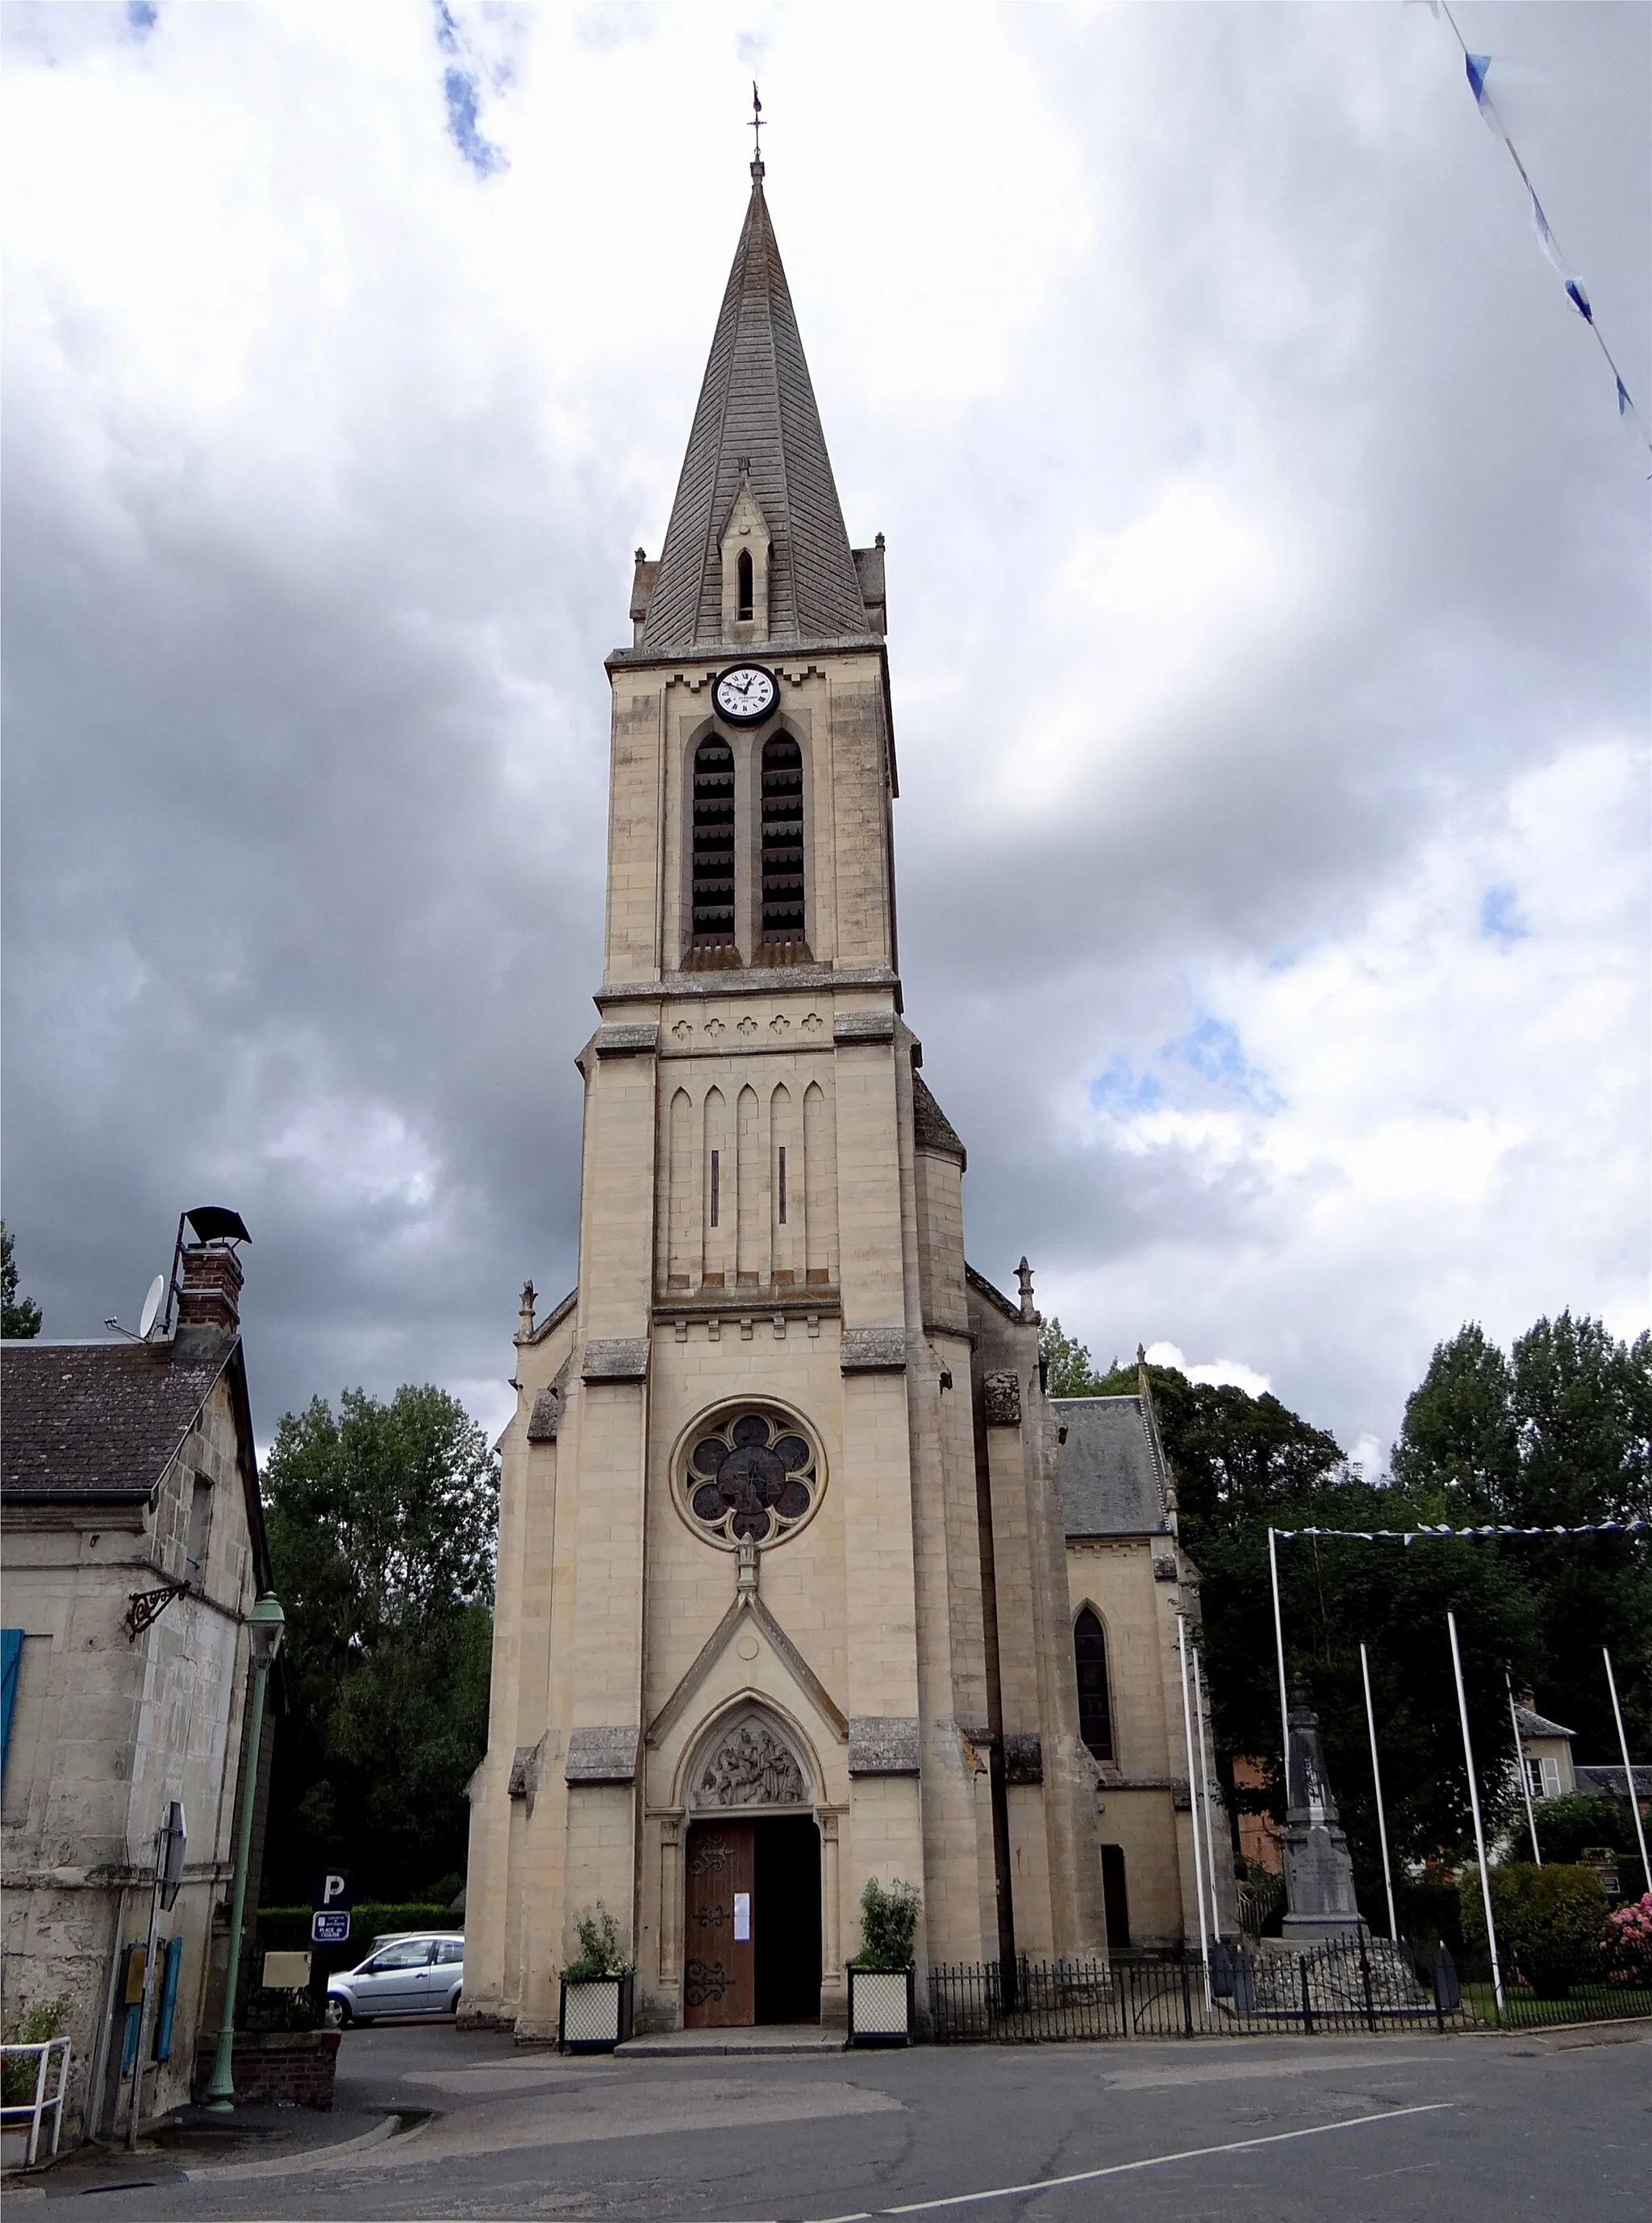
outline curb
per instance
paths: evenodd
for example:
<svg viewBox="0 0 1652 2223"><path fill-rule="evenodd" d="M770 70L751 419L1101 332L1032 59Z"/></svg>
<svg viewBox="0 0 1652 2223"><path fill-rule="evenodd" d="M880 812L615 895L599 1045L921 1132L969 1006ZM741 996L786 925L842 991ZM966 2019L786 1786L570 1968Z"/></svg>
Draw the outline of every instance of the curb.
<svg viewBox="0 0 1652 2223"><path fill-rule="evenodd" d="M370 2130L353 2138L315 2149L302 2150L288 2157L242 2163L210 2164L180 2172L184 2182L220 2183L283 2176L328 2168L339 2161L386 2144L394 2138L413 2138L434 2119L433 2114L413 2114L408 2112L388 2114Z"/></svg>

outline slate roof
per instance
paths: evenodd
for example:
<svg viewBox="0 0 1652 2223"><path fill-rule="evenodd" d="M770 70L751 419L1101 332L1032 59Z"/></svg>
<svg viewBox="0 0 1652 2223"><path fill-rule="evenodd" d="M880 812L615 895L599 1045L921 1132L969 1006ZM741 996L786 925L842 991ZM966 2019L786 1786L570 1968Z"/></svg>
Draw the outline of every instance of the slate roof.
<svg viewBox="0 0 1652 2223"><path fill-rule="evenodd" d="M1149 1416L1138 1395L1050 1401L1058 1424L1067 1433L1058 1450L1058 1472L1068 1537L1170 1533L1162 1461Z"/></svg>
<svg viewBox="0 0 1652 2223"><path fill-rule="evenodd" d="M1573 1772L1578 1791L1592 1796L1624 1797L1624 1769L1621 1764L1611 1766L1574 1765ZM1637 1800L1652 1798L1652 1766L1636 1764L1633 1770Z"/></svg>
<svg viewBox="0 0 1652 2223"><path fill-rule="evenodd" d="M913 1074L913 1096L915 1138L917 1147L955 1157L961 1168L967 1168L967 1154L965 1147L922 1077Z"/></svg>
<svg viewBox="0 0 1652 2223"><path fill-rule="evenodd" d="M760 168L754 165L751 200L722 305L640 644L644 650L686 649L722 638L721 541L739 489L741 460L749 459L751 484L771 531L769 640L784 645L867 635L872 629L848 541L787 284L764 196Z"/></svg>
<svg viewBox="0 0 1652 2223"><path fill-rule="evenodd" d="M3 1400L3 1443L0 1449L0 1501L18 1504L142 1503L158 1484L237 1345L237 1338L212 1329L183 1328L168 1342L116 1344L8 1342L0 1356L0 1395Z"/></svg>
<svg viewBox="0 0 1652 2223"><path fill-rule="evenodd" d="M1025 1325L1019 1307L1009 1299L985 1276L966 1263L966 1285L976 1292L1006 1319L1018 1325Z"/></svg>
<svg viewBox="0 0 1652 2223"><path fill-rule="evenodd" d="M1523 1739L1529 1737L1573 1739L1575 1732L1540 1715L1530 1709L1517 1703L1515 1710L1518 1734Z"/></svg>

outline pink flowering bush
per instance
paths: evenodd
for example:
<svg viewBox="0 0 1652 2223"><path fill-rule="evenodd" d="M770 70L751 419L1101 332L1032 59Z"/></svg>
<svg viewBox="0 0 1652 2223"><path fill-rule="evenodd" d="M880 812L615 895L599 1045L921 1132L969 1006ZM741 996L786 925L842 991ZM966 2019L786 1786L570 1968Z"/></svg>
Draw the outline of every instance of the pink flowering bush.
<svg viewBox="0 0 1652 2223"><path fill-rule="evenodd" d="M1652 1984L1652 1891L1636 1902L1626 1904L1610 1915L1606 1923L1605 1955L1611 1981L1618 1984Z"/></svg>

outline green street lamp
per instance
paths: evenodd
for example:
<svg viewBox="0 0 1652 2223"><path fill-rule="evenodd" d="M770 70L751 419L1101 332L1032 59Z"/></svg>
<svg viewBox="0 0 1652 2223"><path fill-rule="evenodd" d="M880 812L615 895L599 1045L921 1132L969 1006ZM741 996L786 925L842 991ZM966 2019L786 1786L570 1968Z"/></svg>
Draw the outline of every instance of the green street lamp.
<svg viewBox="0 0 1652 2223"><path fill-rule="evenodd" d="M232 2112L236 2104L232 2070L234 2027L248 1872L268 1672L281 1647L286 1618L274 1595L268 1590L258 1597L247 1617L251 1671L251 1717L237 1823L227 1968L222 2024L218 2033L212 2079L205 2105L213 2111Z"/></svg>

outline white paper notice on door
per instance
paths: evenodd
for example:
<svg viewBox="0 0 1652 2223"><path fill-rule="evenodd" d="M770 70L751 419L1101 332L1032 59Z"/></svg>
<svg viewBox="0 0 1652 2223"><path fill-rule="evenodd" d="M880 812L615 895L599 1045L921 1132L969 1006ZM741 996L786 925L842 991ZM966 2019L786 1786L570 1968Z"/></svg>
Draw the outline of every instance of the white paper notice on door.
<svg viewBox="0 0 1652 2223"><path fill-rule="evenodd" d="M751 1935L751 1894L745 1892L735 1892L734 1899L734 1941L737 1943L749 1942Z"/></svg>

